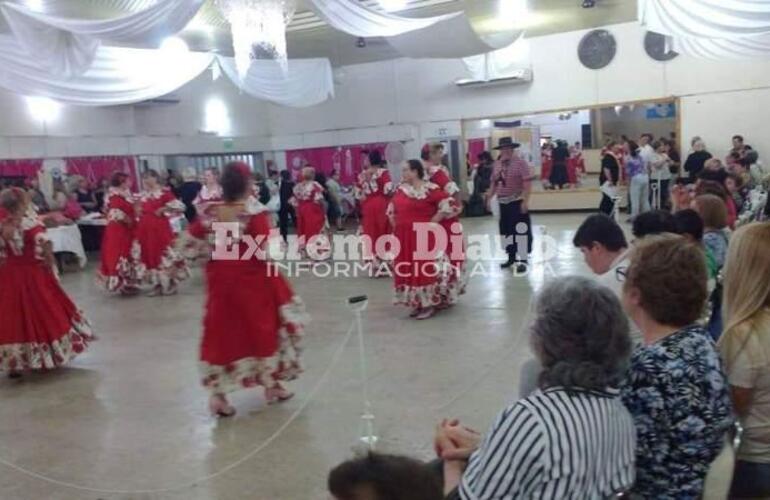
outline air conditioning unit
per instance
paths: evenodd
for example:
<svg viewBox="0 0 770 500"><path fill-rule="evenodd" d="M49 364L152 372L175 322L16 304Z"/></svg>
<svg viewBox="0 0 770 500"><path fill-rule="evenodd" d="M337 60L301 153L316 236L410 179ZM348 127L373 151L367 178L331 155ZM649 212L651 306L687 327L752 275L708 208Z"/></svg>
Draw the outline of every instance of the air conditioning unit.
<svg viewBox="0 0 770 500"><path fill-rule="evenodd" d="M507 85L530 83L533 79L533 74L531 69L527 68L522 68L511 73L505 76L493 78L486 80L471 79L467 78L463 79L459 79L455 81L455 85L462 88L469 87L489 87Z"/></svg>

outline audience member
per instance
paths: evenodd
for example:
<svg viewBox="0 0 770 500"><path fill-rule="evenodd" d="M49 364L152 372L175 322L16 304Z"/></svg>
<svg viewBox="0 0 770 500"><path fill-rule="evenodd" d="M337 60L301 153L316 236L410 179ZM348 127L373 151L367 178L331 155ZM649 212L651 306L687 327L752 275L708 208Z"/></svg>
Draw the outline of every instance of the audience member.
<svg viewBox="0 0 770 500"><path fill-rule="evenodd" d="M456 421L442 423L437 429L436 448L444 463L444 492L450 494L457 486L460 498L484 500L511 498L561 499L566 498L609 498L630 488L633 483L635 430L630 416L618 398L617 387L625 371L631 349L627 320L617 298L610 290L587 278L571 276L548 284L537 297L535 320L531 328L532 347L543 368L539 381L540 388L502 411L484 439Z"/></svg>
<svg viewBox="0 0 770 500"><path fill-rule="evenodd" d="M78 201L77 193L74 192L69 194L67 201L62 209L62 215L67 218L73 221L77 221L79 219L84 215L84 211L81 205Z"/></svg>
<svg viewBox="0 0 770 500"><path fill-rule="evenodd" d="M723 184L727 176L727 172L720 160L715 158L711 158L705 162L703 170L699 173L698 178L701 181L714 181Z"/></svg>
<svg viewBox="0 0 770 500"><path fill-rule="evenodd" d="M679 211L673 214L677 234L684 236L687 240L693 243L701 244L702 242L704 230L703 222L699 214L695 210L687 208Z"/></svg>
<svg viewBox="0 0 770 500"><path fill-rule="evenodd" d="M670 181L672 176L671 171L671 166L672 162L666 152L667 146L665 142L656 141L651 145L655 152L649 156L650 188L652 204L655 208L661 209L669 206Z"/></svg>
<svg viewBox="0 0 770 500"><path fill-rule="evenodd" d="M641 213L650 210L649 195L649 177L646 165L644 159L640 156L638 144L629 140L628 145L629 154L625 161L626 174L629 181L629 194L630 212L632 219Z"/></svg>
<svg viewBox="0 0 770 500"><path fill-rule="evenodd" d="M192 222L198 213L195 207L195 201L203 186L203 185L198 179L197 171L192 167L187 167L183 173L183 181L177 190L177 195L179 199L185 206L185 210L184 215L188 222Z"/></svg>
<svg viewBox="0 0 770 500"><path fill-rule="evenodd" d="M673 217L669 212L662 210L652 210L641 214L634 219L632 226L632 233L635 238L642 238L649 235L664 233L676 233L676 228Z"/></svg>
<svg viewBox="0 0 770 500"><path fill-rule="evenodd" d="M88 181L84 178L80 178L77 184L77 188L75 192L77 196L77 200L85 212L92 212L96 211L97 204L92 190L90 189Z"/></svg>
<svg viewBox="0 0 770 500"><path fill-rule="evenodd" d="M630 368L621 391L624 403L634 417L637 436L636 459L636 480L631 498L660 499L700 498L703 493L703 483L710 465L722 448L726 432L732 426L732 412L727 384L713 341L703 328L694 324L701 314L707 297L705 260L701 249L677 235L660 235L644 239L635 245L624 287L624 304L629 315L640 329L644 338L644 346L637 348L632 355Z"/></svg>
<svg viewBox="0 0 770 500"><path fill-rule="evenodd" d="M105 197L109 189L110 185L109 179L103 177L99 182L97 187L94 191L94 198L96 201L96 212L103 212L104 206Z"/></svg>
<svg viewBox="0 0 770 500"><path fill-rule="evenodd" d="M770 252L770 222L749 224L736 231L731 241L724 272L724 311L725 329L718 345L724 363L731 389L733 405L743 430L737 457L730 498L770 498Z"/></svg>
<svg viewBox="0 0 770 500"><path fill-rule="evenodd" d="M622 146L614 141L610 141L606 147L606 150L603 156L601 166L600 180L599 180L602 191L602 198L599 209L600 212L608 215L612 214L615 204L616 187L620 178L620 157Z"/></svg>
<svg viewBox="0 0 770 500"><path fill-rule="evenodd" d="M280 172L279 195L280 200L279 217L279 229L282 237L286 242L288 235L289 222L296 225L296 214L293 207L289 201L292 197L295 184L292 179L290 170L283 170Z"/></svg>
<svg viewBox="0 0 770 500"><path fill-rule="evenodd" d="M723 200L717 196L712 194L702 194L695 197L693 207L698 213L703 221L704 227L704 232L703 241L706 248L711 254L715 260L718 267L721 268L724 264L726 256L729 239L729 233L727 230L727 212L725 204Z"/></svg>
<svg viewBox="0 0 770 500"><path fill-rule="evenodd" d="M37 177L30 177L28 181L28 192L31 198L31 201L38 211L42 213L49 211L49 206L47 202L44 194L40 188L39 183Z"/></svg>
<svg viewBox="0 0 770 500"><path fill-rule="evenodd" d="M684 165L684 169L688 174L690 184L691 183L695 183L700 173L704 169L704 165L706 161L712 158L712 156L706 149L705 143L700 139L702 138L695 136L691 142L692 151L688 156Z"/></svg>
<svg viewBox="0 0 770 500"><path fill-rule="evenodd" d="M428 466L416 460L406 457L376 453L370 453L365 456L347 461L337 466L330 472L327 482L329 491L335 500L443 500L441 478Z"/></svg>

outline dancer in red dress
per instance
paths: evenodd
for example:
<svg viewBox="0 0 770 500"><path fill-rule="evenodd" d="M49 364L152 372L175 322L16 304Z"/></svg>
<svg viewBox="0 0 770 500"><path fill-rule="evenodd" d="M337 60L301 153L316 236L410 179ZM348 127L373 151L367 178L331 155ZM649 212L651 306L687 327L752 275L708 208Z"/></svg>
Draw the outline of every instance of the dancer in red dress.
<svg viewBox="0 0 770 500"><path fill-rule="evenodd" d="M105 197L104 203L108 222L104 232L101 248L101 264L97 276L97 282L107 291L130 295L138 292L145 270L140 258L140 248L135 236L136 219L132 195L130 191L131 179L126 173L116 172L112 177L110 187Z"/></svg>
<svg viewBox="0 0 770 500"><path fill-rule="evenodd" d="M88 343L94 339L90 326L82 314L61 287L54 271L54 260L51 245L46 236L46 229L39 221L26 194L21 189L13 188L0 192L0 317L2 321L0 328L0 371L5 371L16 377L26 370L52 369L63 365L86 350Z"/></svg>
<svg viewBox="0 0 770 500"><path fill-rule="evenodd" d="M456 297L464 293L466 288L465 245L462 226L458 215L442 219L440 223L446 232L448 239L448 246L446 252L452 265L453 274L445 284L448 288L441 293L444 295L450 295ZM457 206L462 206L459 198L460 190L457 184L453 181L449 172L443 165L444 147L442 143L433 143L429 149L429 159L426 171L428 180L442 189L457 202Z"/></svg>
<svg viewBox="0 0 770 500"><path fill-rule="evenodd" d="M403 181L396 190L388 210L394 230L394 236L398 239L400 247L394 263L395 304L402 304L411 308L411 316L420 319L426 319L434 315L437 309L442 309L455 304L458 298L457 293L451 293L450 282L457 274L441 247L437 252L429 253L439 243L431 232L427 238L429 247L426 251L426 255L420 255L418 244L418 231L426 231L431 223L439 223L444 219L453 217L459 214L460 208L456 201L442 189L426 180L426 174L422 162L418 160L410 160L403 166Z"/></svg>
<svg viewBox="0 0 770 500"><path fill-rule="evenodd" d="M179 282L189 277L189 270L185 260L174 247L175 237L168 216L174 214L183 214L184 206L169 189L160 186L158 173L153 170L148 170L143 177L145 189L140 195L140 215L136 235L141 251L141 262L146 267L145 280L151 287L150 295L171 295L177 293L177 286Z"/></svg>
<svg viewBox="0 0 770 500"><path fill-rule="evenodd" d="M226 394L238 389L261 386L266 390L266 398L269 403L287 400L293 396L281 383L296 378L301 371L300 346L306 316L301 299L294 294L290 285L273 264L258 253L245 260L210 260L206 266L207 286L207 299L200 354L203 385L211 392L210 407L213 414L221 416L232 416L236 410L227 402ZM213 241L217 223L236 223L239 231L232 239L239 247L239 256L243 257L249 246L242 241L244 236L259 238L268 236L271 230L271 216L265 207L250 197L252 178L248 166L242 163L231 163L224 168L222 179L224 202L210 206L205 213L192 224L189 230L193 237ZM264 250L267 246L266 238L259 247Z"/></svg>
<svg viewBox="0 0 770 500"><path fill-rule="evenodd" d="M222 190L219 181L219 174L218 169L213 167L205 169L204 174L204 183L200 191L193 202L197 214L200 214L204 212L209 204L213 203L220 202L222 198Z"/></svg>
<svg viewBox="0 0 770 500"><path fill-rule="evenodd" d="M364 260L371 263L372 275L377 276L381 275L380 268L384 256L376 254L376 243L380 237L391 233L390 223L386 212L394 187L388 170L384 168L380 152L375 150L369 153L369 166L359 174L355 190L355 194L361 206L361 231L364 243L363 254Z"/></svg>
<svg viewBox="0 0 770 500"><path fill-rule="evenodd" d="M299 239L299 247L302 252L314 236L322 234L326 224L326 212L324 204L324 189L315 179L315 170L311 167L303 167L302 172L302 181L295 185L291 202L296 209L297 219L297 235Z"/></svg>

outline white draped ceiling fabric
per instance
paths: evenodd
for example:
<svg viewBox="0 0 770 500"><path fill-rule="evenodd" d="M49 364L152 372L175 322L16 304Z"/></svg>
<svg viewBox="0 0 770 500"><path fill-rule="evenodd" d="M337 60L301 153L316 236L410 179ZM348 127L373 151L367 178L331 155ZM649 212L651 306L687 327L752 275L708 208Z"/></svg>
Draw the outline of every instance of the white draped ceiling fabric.
<svg viewBox="0 0 770 500"><path fill-rule="evenodd" d="M213 64L219 63L229 78L247 94L284 106L299 107L316 105L334 95L331 64L328 59L305 59L291 60L286 75L274 61L257 61L250 71L248 78L242 83L235 72L233 59L212 54L191 52L170 54L156 50L101 46L96 51L92 66L83 74L67 78L56 78L36 64L18 44L12 36L2 36L0 42L0 86L20 94L45 96L63 103L92 106L131 104L156 98L173 92L198 76Z"/></svg>
<svg viewBox="0 0 770 500"><path fill-rule="evenodd" d="M674 50L696 57L718 59L737 59L770 56L770 1L766 0L639 0L639 20L646 29L672 38Z"/></svg>
<svg viewBox="0 0 770 500"><path fill-rule="evenodd" d="M39 65L60 76L70 76L82 73L88 69L94 59L97 49L103 43L113 45L145 44L179 32L190 22L205 0L160 0L150 7L118 18L105 20L86 20L49 16L32 10L19 4L3 3L2 10L14 35L21 46Z"/></svg>
<svg viewBox="0 0 770 500"><path fill-rule="evenodd" d="M417 32L411 32L388 38L388 43L405 56L415 58L462 58L482 54L509 46L521 36L522 31L512 30L486 36L479 36L473 28L466 15L460 15L447 18Z"/></svg>

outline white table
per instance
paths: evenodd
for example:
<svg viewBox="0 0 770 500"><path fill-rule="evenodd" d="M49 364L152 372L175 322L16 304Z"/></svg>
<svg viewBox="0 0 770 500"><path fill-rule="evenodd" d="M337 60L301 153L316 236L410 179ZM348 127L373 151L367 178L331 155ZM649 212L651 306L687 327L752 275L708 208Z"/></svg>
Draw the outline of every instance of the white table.
<svg viewBox="0 0 770 500"><path fill-rule="evenodd" d="M82 241L81 233L77 225L68 225L47 229L47 235L52 244L54 253L63 252L69 252L75 254L78 258L81 269L85 267L87 263L87 258Z"/></svg>

